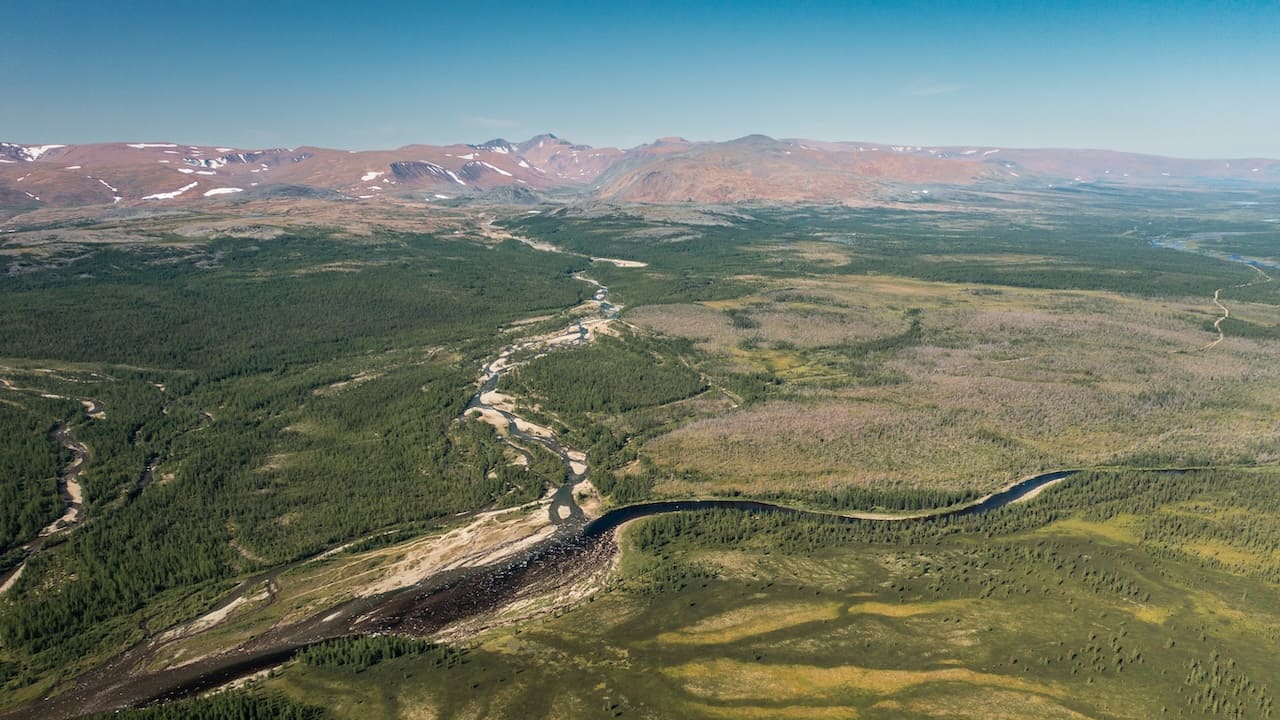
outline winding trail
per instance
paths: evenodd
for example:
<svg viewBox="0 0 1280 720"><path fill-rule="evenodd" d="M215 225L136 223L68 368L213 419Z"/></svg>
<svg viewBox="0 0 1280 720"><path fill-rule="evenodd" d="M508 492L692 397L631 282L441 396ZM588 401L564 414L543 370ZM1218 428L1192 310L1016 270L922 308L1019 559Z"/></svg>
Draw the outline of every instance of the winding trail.
<svg viewBox="0 0 1280 720"><path fill-rule="evenodd" d="M1221 310L1222 315L1214 321L1213 327L1219 337L1198 349L1201 351L1210 349L1221 343L1226 338L1220 324L1230 317L1230 310L1219 300L1223 288L1219 288L1215 290L1212 302Z"/></svg>
<svg viewBox="0 0 1280 720"><path fill-rule="evenodd" d="M1225 336L1220 324L1230 317L1230 309L1221 302L1221 294L1225 288L1217 288L1214 293L1212 301L1223 314L1214 321L1213 327L1217 334L1217 338L1198 349L1198 351L1205 351L1217 346L1224 341ZM1265 273L1261 268L1254 264L1246 261L1239 260L1236 262L1242 262L1258 272L1261 278L1253 281L1230 286L1234 288L1243 288L1270 282L1274 279Z"/></svg>
<svg viewBox="0 0 1280 720"><path fill-rule="evenodd" d="M1217 340L1207 343L1199 349L1199 351L1210 350L1226 339L1226 334L1222 333L1222 321L1231 317L1231 311L1226 305L1222 305L1222 290L1226 289L1221 287L1213 292L1213 305L1217 305L1217 309L1221 310L1222 314L1219 319L1213 320L1213 331L1217 332ZM1262 277L1252 282L1233 284L1232 288L1241 287L1250 287L1259 284L1271 282L1271 276L1262 271L1261 267L1244 260L1236 260L1236 263L1243 263L1256 270Z"/></svg>
<svg viewBox="0 0 1280 720"><path fill-rule="evenodd" d="M1234 285L1230 288L1244 288L1270 282L1274 279L1264 271L1261 266L1276 267L1275 263L1259 258L1244 257L1206 250L1193 246L1188 246L1184 240L1169 240L1165 235L1149 241L1154 246L1192 253L1225 261L1244 264L1257 272L1260 277L1252 281ZM1217 338L1196 349L1195 352L1202 352L1216 347L1226 339L1221 325L1230 315L1230 310L1221 300L1222 292L1227 288L1216 288L1211 302L1223 313L1213 322L1213 329L1217 334ZM1188 351L1174 350L1175 353Z"/></svg>

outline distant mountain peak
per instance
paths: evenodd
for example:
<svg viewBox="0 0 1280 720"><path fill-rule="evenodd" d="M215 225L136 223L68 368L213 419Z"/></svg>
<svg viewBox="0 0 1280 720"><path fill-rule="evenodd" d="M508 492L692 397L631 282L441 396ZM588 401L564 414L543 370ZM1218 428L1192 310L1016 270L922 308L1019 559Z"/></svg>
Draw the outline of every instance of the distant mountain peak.
<svg viewBox="0 0 1280 720"><path fill-rule="evenodd" d="M568 145L572 144L551 133L544 133L535 136L521 143L517 147L518 151L522 154L526 153L534 149L544 148L549 145L555 146Z"/></svg>
<svg viewBox="0 0 1280 720"><path fill-rule="evenodd" d="M497 152L504 154L516 153L518 150L517 146L502 138L496 138L477 145L471 145L472 148L483 151Z"/></svg>
<svg viewBox="0 0 1280 720"><path fill-rule="evenodd" d="M762 134L749 134L723 143L724 145L735 146L747 146L762 147L783 146L788 144L772 137Z"/></svg>

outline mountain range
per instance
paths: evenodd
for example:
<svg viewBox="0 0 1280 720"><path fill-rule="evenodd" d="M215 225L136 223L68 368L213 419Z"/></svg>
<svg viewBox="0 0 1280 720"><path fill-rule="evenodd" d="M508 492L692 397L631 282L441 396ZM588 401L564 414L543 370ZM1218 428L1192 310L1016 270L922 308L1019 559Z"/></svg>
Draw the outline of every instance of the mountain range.
<svg viewBox="0 0 1280 720"><path fill-rule="evenodd" d="M979 146L908 146L863 142L827 142L752 135L724 142L697 142L671 137L629 149L589 147L547 133L516 144L499 138L482 143L439 146L411 145L392 150L351 151L313 147L256 149L155 142L29 145L0 141L0 208L10 215L36 209L100 205L172 205L247 197L301 196L370 201L387 196L442 201L463 197L486 198L501 202L536 202L546 194L626 202L664 203L813 202L863 205L922 198L941 189L963 187L998 190L1083 184L1147 187L1250 187L1280 185L1280 161L1265 159L1194 160L1100 150L1025 149Z"/></svg>

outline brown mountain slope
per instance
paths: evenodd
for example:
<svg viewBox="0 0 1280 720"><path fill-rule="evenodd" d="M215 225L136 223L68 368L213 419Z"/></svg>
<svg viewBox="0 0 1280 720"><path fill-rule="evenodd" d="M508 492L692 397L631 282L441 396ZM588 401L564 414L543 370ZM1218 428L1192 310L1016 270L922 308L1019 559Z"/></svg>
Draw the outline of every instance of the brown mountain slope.
<svg viewBox="0 0 1280 720"><path fill-rule="evenodd" d="M627 150L588 147L546 133L519 144L497 139L475 145L411 145L392 150L350 151L312 147L252 149L151 142L51 145L0 144L0 210L9 216L33 209L109 204L159 206L255 197L329 197L371 202L382 196L435 200L467 195L538 198L525 191L569 190L590 197L627 202L831 202L860 205L890 201L908 191L923 193L931 186L1041 187L1062 183L1099 183L1145 187L1192 187L1227 184L1280 185L1280 160L1193 160L1094 150L898 146L873 143L779 140L757 134L726 142L692 142L679 138L666 138Z"/></svg>
<svg viewBox="0 0 1280 720"><path fill-rule="evenodd" d="M600 195L614 200L641 202L680 202L807 201L864 204L876 201L889 187L899 184L931 184L966 185L998 177L995 169L975 159L944 161L934 158L894 152L859 152L856 146L845 147L794 140L780 140L754 135L723 143L660 142L652 146L642 146L603 177L597 187Z"/></svg>
<svg viewBox="0 0 1280 720"><path fill-rule="evenodd" d="M41 146L0 143L0 206L12 212L33 207L66 207L101 204L176 204L277 193L336 193L354 200L369 200L387 194L437 199L507 187L523 187L534 190L574 186L594 180L624 152L577 145L546 134L518 146L499 139L478 145L431 146L414 144L393 150L351 151L309 147L290 149L245 149L150 142Z"/></svg>

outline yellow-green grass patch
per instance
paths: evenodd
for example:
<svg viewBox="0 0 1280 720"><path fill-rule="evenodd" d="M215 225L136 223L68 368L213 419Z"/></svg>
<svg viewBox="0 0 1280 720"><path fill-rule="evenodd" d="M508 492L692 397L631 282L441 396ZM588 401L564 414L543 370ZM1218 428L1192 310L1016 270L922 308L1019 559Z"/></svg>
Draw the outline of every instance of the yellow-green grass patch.
<svg viewBox="0 0 1280 720"><path fill-rule="evenodd" d="M656 639L661 643L680 645L724 644L805 624L838 619L841 614L841 603L835 602L809 603L774 603L748 606L709 617L679 630L659 634Z"/></svg>
<svg viewBox="0 0 1280 720"><path fill-rule="evenodd" d="M683 684L685 690L694 696L729 701L786 701L842 698L852 695L889 695L931 683L961 683L1052 695L1060 694L1060 690L1048 684L1001 675L953 667L930 670L903 670L867 668L851 665L832 667L751 663L728 659L715 659L687 663L665 669L664 673Z"/></svg>

